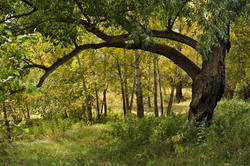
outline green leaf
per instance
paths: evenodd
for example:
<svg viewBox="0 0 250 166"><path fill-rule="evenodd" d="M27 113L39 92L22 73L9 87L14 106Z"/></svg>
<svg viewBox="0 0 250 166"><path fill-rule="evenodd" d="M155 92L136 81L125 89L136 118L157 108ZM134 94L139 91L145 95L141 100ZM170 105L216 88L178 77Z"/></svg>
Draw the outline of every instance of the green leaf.
<svg viewBox="0 0 250 166"><path fill-rule="evenodd" d="M20 65L21 70L23 68L25 64L21 62Z"/></svg>
<svg viewBox="0 0 250 166"><path fill-rule="evenodd" d="M26 121L22 120L24 121L21 121L21 123L22 125L26 125Z"/></svg>
<svg viewBox="0 0 250 166"><path fill-rule="evenodd" d="M4 86L0 86L0 91L4 92L5 91L5 87Z"/></svg>
<svg viewBox="0 0 250 166"><path fill-rule="evenodd" d="M11 37L13 36L12 32L8 31L7 32L8 36Z"/></svg>
<svg viewBox="0 0 250 166"><path fill-rule="evenodd" d="M20 122L16 127L20 128L22 124Z"/></svg>
<svg viewBox="0 0 250 166"><path fill-rule="evenodd" d="M4 24L0 24L0 31L3 31L4 29Z"/></svg>
<svg viewBox="0 0 250 166"><path fill-rule="evenodd" d="M23 53L28 56L29 56L33 53L32 52L28 50L24 50Z"/></svg>
<svg viewBox="0 0 250 166"><path fill-rule="evenodd" d="M29 133L29 129L27 128L23 129L22 129L25 133Z"/></svg>
<svg viewBox="0 0 250 166"><path fill-rule="evenodd" d="M13 128L12 132L15 133L19 130L15 127L16 128Z"/></svg>

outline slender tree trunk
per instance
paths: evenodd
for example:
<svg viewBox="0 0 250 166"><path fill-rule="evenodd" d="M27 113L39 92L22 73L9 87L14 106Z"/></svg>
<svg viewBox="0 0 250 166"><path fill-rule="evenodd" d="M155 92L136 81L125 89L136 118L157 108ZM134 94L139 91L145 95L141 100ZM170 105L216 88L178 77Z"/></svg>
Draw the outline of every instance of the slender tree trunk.
<svg viewBox="0 0 250 166"><path fill-rule="evenodd" d="M125 92L125 99L126 103L125 101L126 105L126 109L128 112L129 108L129 102L128 87L127 78L128 80L127 72L127 68L125 64L124 80Z"/></svg>
<svg viewBox="0 0 250 166"><path fill-rule="evenodd" d="M9 122L7 113L7 109L5 101L5 96L3 93L3 102L2 100L3 104L3 111L4 115L5 125L7 128L7 138L10 142L11 138L11 130L9 126Z"/></svg>
<svg viewBox="0 0 250 166"><path fill-rule="evenodd" d="M121 88L122 94L123 108L124 118L126 115L126 108L125 95L124 90L123 81L121 73L121 70L118 58L117 60L117 68L120 79Z"/></svg>
<svg viewBox="0 0 250 166"><path fill-rule="evenodd" d="M158 60L157 58L157 63L158 77L159 89L160 95L160 99L161 111L161 115L163 115L163 108L164 110L163 105L163 98L161 86L161 81L160 77L161 79L160 75L159 66Z"/></svg>
<svg viewBox="0 0 250 166"><path fill-rule="evenodd" d="M22 118L27 119L27 116L24 108L20 108L20 109L23 113L23 114Z"/></svg>
<svg viewBox="0 0 250 166"><path fill-rule="evenodd" d="M27 116L29 120L31 119L30 116L30 110L27 103L26 102L25 106L26 104Z"/></svg>
<svg viewBox="0 0 250 166"><path fill-rule="evenodd" d="M101 112L102 114L103 110L102 112L103 108L104 106L104 115L106 118L107 114L107 99L106 95L108 87L108 85L106 85L105 89L104 87L103 96L103 100Z"/></svg>
<svg viewBox="0 0 250 166"><path fill-rule="evenodd" d="M83 84L84 91L85 97L86 111L87 109L88 119L89 121L93 121L92 114L90 107L88 95L86 84L83 72L82 66L80 60L79 55L77 55L78 62L80 70L82 80Z"/></svg>
<svg viewBox="0 0 250 166"><path fill-rule="evenodd" d="M97 85L95 82L95 86L96 100L97 114L98 121L100 118L100 114L99 101L98 90Z"/></svg>
<svg viewBox="0 0 250 166"><path fill-rule="evenodd" d="M106 118L107 114L107 99L106 95L108 87L108 84L106 83L104 88L103 95L103 100L101 110L101 114L103 114L103 106L104 108L104 115ZM106 54L104 54L104 73L107 73L107 65L106 58Z"/></svg>
<svg viewBox="0 0 250 166"><path fill-rule="evenodd" d="M67 118L68 118L67 110L65 108L64 113L64 117ZM82 119L82 118L83 117L79 118Z"/></svg>
<svg viewBox="0 0 250 166"><path fill-rule="evenodd" d="M210 53L208 54L208 58L207 60L203 62L202 67L201 73L197 75L193 81L192 90L192 101L190 105L189 116L189 120L194 120L197 122L207 121L209 124L212 119L213 115L213 111L217 104L217 103L221 98L224 91L225 83L225 64L226 48L226 44L223 42L221 42L220 46L214 47L212 48Z"/></svg>
<svg viewBox="0 0 250 166"><path fill-rule="evenodd" d="M137 104L137 117L140 118L144 117L144 113L143 98L142 90L141 85L141 77L139 65L139 57L138 50L134 50L134 56L135 72L135 80L136 88Z"/></svg>
<svg viewBox="0 0 250 166"><path fill-rule="evenodd" d="M151 83L150 79L151 73L151 68L149 63L149 70L148 83L148 90L150 94L151 91ZM148 96L148 107L151 108L152 108L151 103L150 95L149 93Z"/></svg>
<svg viewBox="0 0 250 166"><path fill-rule="evenodd" d="M172 107L174 96L174 92L176 80L177 78L178 68L176 65L176 67L173 79L171 87L171 90L169 102L167 110L167 115L171 115L170 114Z"/></svg>
<svg viewBox="0 0 250 166"><path fill-rule="evenodd" d="M156 69L157 71L156 66L156 58L158 57L154 56L153 66L154 78L154 107L155 117L158 117L159 115L158 110L157 95L157 74Z"/></svg>
<svg viewBox="0 0 250 166"><path fill-rule="evenodd" d="M243 91L244 101L247 102L249 97L249 90L248 86L243 85Z"/></svg>
<svg viewBox="0 0 250 166"><path fill-rule="evenodd" d="M135 89L135 83L136 85L135 81L135 77L134 76L133 86L132 90L130 103L129 106L130 114L132 110L133 101Z"/></svg>
<svg viewBox="0 0 250 166"><path fill-rule="evenodd" d="M176 100L178 103L182 101L183 100L182 89L182 81L180 78L179 80L176 84L176 97L175 95L176 99Z"/></svg>

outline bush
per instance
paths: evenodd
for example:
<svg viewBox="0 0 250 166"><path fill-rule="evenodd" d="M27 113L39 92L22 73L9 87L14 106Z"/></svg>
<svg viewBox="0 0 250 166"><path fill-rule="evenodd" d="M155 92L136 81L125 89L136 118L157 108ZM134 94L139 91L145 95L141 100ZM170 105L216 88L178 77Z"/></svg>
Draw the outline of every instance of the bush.
<svg viewBox="0 0 250 166"><path fill-rule="evenodd" d="M29 130L26 125L26 121L21 121L20 123L16 124L12 121L8 121L9 125L7 127L5 123L6 122L1 122L0 125L0 131L2 131L5 133L2 136L0 135L2 137L0 141L2 141L2 142L7 140L8 138L8 141L12 141L16 139L20 139L24 138L27 133L29 133Z"/></svg>
<svg viewBox="0 0 250 166"><path fill-rule="evenodd" d="M30 135L28 135L32 138L36 138L42 136L50 136L57 133L64 132L70 129L74 123L74 120L67 118L66 119L60 118L54 118L50 120L42 120L37 123L36 123L31 126L30 127Z"/></svg>
<svg viewBox="0 0 250 166"><path fill-rule="evenodd" d="M210 157L217 161L232 162L242 164L246 164L248 159L248 151L250 143L249 141L250 129L250 119L249 115L250 113L249 104L241 102L234 100L230 100L232 101L227 101L217 107L217 111L214 120L207 133L207 137L205 146L212 150L213 153L209 153Z"/></svg>
<svg viewBox="0 0 250 166"><path fill-rule="evenodd" d="M151 117L139 119L128 117L125 122L121 121L112 125L113 129L109 132L115 139L116 141L102 149L98 154L102 160L107 159L108 161L131 165L147 165L156 159L166 155L183 159L179 163L197 165L200 163L216 165L223 165L226 163L232 163L242 165L249 163L248 159L249 139L249 104L233 100L231 101L227 101L219 105L216 109L213 121L210 127L202 123L196 126L190 124L186 119L187 119L186 115L173 115L166 117L158 117L160 118Z"/></svg>

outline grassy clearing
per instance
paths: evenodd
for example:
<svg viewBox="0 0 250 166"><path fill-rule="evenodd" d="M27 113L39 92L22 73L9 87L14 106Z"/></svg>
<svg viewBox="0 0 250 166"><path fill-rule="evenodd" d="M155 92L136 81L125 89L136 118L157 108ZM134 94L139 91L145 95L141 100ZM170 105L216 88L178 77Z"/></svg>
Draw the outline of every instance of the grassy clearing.
<svg viewBox="0 0 250 166"><path fill-rule="evenodd" d="M195 165L216 165L220 166L231 165L246 165L250 163L249 156L250 143L248 138L250 133L249 118L250 112L248 103L232 100L233 101L223 100L216 109L213 124L208 128L203 125L197 128L186 124L187 114L172 115L169 117L159 117L161 118L147 117L139 120L129 116L125 120L112 114L107 124L96 124L89 126L82 122L74 123L64 120L54 120L48 121L44 120L34 123L30 126L30 132L21 139L15 141L10 144L4 142L0 143L0 166L25 165L25 166L42 165L92 165L102 166L139 165L153 165L157 166L174 165L178 166Z"/></svg>
<svg viewBox="0 0 250 166"><path fill-rule="evenodd" d="M123 113L122 106L122 98L121 94L117 94L113 92L109 92L108 94L107 92L107 101L108 101L107 105L109 106L108 108L108 112L112 114L116 114L120 115ZM173 103L172 110L174 112L179 114L183 114L187 113L189 109L189 105L191 101L191 99L192 93L190 88L183 88L183 93L184 101L183 101L179 103ZM170 88L166 88L166 92L163 96L164 100L164 110L166 114L166 112L169 100L169 98L171 90ZM144 107L146 116L147 115L154 115L154 108L148 108L147 103L145 103L145 107ZM136 98L134 98L133 106L132 112L136 114L136 109L135 105L136 101ZM158 95L158 109L160 112L160 99ZM153 97L151 97L151 103L153 107ZM147 100L145 97L144 101L147 102ZM96 117L95 112L97 111L94 111L94 114Z"/></svg>
<svg viewBox="0 0 250 166"><path fill-rule="evenodd" d="M106 142L111 142L110 137L104 132L110 129L110 125L104 125L98 124L91 126L80 126L78 122L77 124L73 125L71 129L64 132L56 133L52 135L47 136L43 136L39 139L34 139L30 141L30 137L28 134L26 140L16 141L11 144L1 144L0 159L0 165L26 165L30 166L37 165L86 165L89 161L85 161L89 158L86 155L90 149L96 149L104 147L108 143Z"/></svg>

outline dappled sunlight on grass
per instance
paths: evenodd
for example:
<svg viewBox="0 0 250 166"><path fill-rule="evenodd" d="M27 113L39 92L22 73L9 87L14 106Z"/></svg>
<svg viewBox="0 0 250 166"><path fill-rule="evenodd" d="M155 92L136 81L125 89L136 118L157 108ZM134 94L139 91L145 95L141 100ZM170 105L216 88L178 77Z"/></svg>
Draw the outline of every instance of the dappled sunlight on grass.
<svg viewBox="0 0 250 166"><path fill-rule="evenodd" d="M185 114L188 113L189 109L189 107L191 100L187 100L179 103L173 103L173 109L172 107L173 111L173 112L181 114Z"/></svg>
<svg viewBox="0 0 250 166"><path fill-rule="evenodd" d="M214 117L213 124L208 128L204 125L197 127L188 125L186 114L189 108L190 99L179 103L173 103L173 112L178 113L156 118L148 114L154 115L153 108L146 108L146 117L138 120L134 114L125 118L120 113L119 117L114 112L110 111L104 124L96 124L90 125L80 121L76 123L70 121L70 119L44 120L40 119L33 130L30 125L30 132L23 139L18 139L11 143L0 142L0 165L23 165L27 166L54 165L62 166L71 165L81 166L86 165L92 166L133 165L149 165L162 166L169 165L173 166L200 165L224 165L226 162L232 165L237 162L242 164L248 162L248 151L249 143L248 139L249 127L249 104L236 100L223 100L216 106L216 116Z"/></svg>
<svg viewBox="0 0 250 166"><path fill-rule="evenodd" d="M64 132L56 133L50 136L44 136L39 139L29 142L31 141L26 140L22 141L18 141L6 147L6 154L0 153L0 166L1 164L1 160L5 162L5 165L31 165L29 166L38 165L56 165L71 165L74 163L81 163L81 161L84 163L83 157L85 156L89 149L101 148L106 145L106 143L111 141L110 135L107 135L105 131L110 130L111 126L109 125L98 124L90 126L81 126L78 122L72 126L72 128Z"/></svg>

